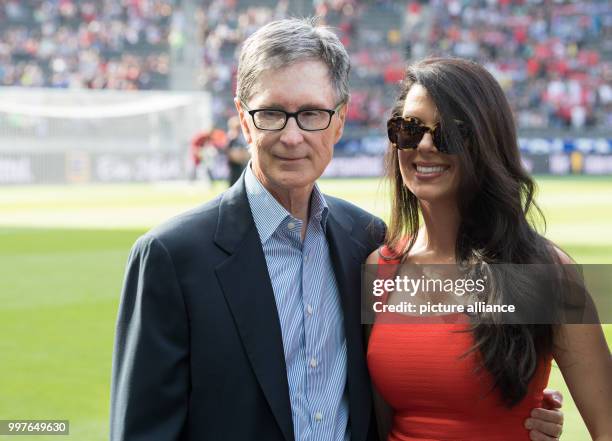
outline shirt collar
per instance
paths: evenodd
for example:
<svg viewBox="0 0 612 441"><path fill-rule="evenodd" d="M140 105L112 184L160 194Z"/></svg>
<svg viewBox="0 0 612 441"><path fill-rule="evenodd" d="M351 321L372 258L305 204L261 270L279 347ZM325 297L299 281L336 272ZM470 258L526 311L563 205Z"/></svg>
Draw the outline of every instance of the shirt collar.
<svg viewBox="0 0 612 441"><path fill-rule="evenodd" d="M245 187L248 200L254 220L257 229L262 243L265 243L287 217L294 219L291 215L270 193L261 183L251 170L251 164L250 160L246 167L245 176ZM310 218L320 222L324 232L326 229L327 216L329 209L326 200L315 182L311 196L310 207Z"/></svg>

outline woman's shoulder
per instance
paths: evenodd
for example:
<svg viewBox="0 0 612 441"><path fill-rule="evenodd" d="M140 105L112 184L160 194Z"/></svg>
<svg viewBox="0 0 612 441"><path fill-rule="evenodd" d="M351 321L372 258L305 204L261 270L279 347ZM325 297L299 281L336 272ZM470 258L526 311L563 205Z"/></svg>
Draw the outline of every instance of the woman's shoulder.
<svg viewBox="0 0 612 441"><path fill-rule="evenodd" d="M566 252L556 245L552 243L553 252L555 253L561 264L576 264L576 263Z"/></svg>
<svg viewBox="0 0 612 441"><path fill-rule="evenodd" d="M403 254L398 252L392 247L386 244L383 244L371 253L366 260L366 264L397 264L401 263Z"/></svg>
<svg viewBox="0 0 612 441"><path fill-rule="evenodd" d="M544 239L546 254L551 258L553 263L555 263L567 265L576 264L576 261L566 252L558 245L546 238L542 238Z"/></svg>

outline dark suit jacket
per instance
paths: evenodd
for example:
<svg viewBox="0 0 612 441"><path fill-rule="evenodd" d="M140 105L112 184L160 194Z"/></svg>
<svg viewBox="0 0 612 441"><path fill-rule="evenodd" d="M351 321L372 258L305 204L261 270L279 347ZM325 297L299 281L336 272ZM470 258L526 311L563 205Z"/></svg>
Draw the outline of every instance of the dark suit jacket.
<svg viewBox="0 0 612 441"><path fill-rule="evenodd" d="M294 436L280 324L264 255L245 192L244 175L234 186L214 200L175 218L139 238L129 257L118 317L112 375L111 408L111 441L149 441L184 440L202 441L293 440ZM366 212L340 199L326 196L329 207L327 230L330 252L342 302L347 344L349 419L353 441L375 440L370 385L360 322L360 266L382 238L384 223Z"/></svg>

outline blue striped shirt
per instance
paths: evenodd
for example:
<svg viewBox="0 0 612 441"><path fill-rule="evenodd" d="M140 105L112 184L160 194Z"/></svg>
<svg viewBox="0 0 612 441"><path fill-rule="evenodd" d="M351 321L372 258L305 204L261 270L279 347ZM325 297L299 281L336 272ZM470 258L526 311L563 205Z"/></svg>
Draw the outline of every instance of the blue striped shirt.
<svg viewBox="0 0 612 441"><path fill-rule="evenodd" d="M347 351L340 298L325 234L328 206L316 183L313 190L310 203L310 215L304 240L301 240L302 221L292 216L263 186L254 175L248 164L245 176L246 191L254 221L260 237L279 315L287 373L295 439L299 441L348 441L350 437L348 425L348 398L346 392L347 370Z"/></svg>

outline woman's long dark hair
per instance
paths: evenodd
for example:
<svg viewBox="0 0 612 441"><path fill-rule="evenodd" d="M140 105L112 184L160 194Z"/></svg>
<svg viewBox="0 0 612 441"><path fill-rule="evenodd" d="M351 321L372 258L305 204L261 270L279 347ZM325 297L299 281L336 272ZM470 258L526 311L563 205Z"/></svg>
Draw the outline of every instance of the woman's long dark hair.
<svg viewBox="0 0 612 441"><path fill-rule="evenodd" d="M516 130L511 110L501 87L490 73L477 63L456 58L429 58L409 66L393 113L401 115L407 93L413 85L419 84L425 88L438 111L442 133L446 140L458 150L460 176L458 208L460 217L455 253L458 262L466 263L483 262L487 263L538 264L559 263L553 245L535 230L532 216L534 212L544 219L540 210L534 202L535 184L523 167L517 143ZM529 383L536 370L540 357L552 351L552 325L507 325L486 320L473 323L472 327L475 343L472 349L480 352L483 367L491 373L505 403L509 406L515 405L525 397ZM403 183L396 149L389 146L386 158L387 173L392 185L391 216L385 244L398 253L397 257L404 258L413 246L419 229L419 200ZM464 121L470 132L469 141L463 142L454 120Z"/></svg>

